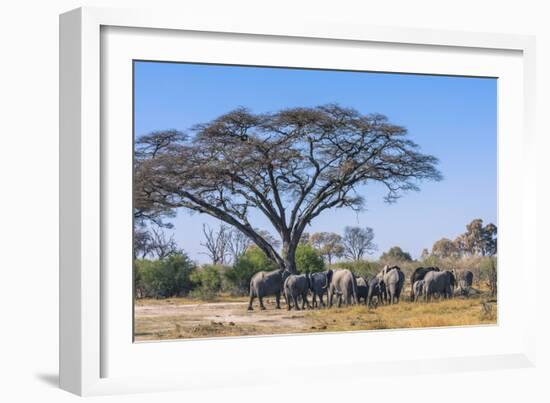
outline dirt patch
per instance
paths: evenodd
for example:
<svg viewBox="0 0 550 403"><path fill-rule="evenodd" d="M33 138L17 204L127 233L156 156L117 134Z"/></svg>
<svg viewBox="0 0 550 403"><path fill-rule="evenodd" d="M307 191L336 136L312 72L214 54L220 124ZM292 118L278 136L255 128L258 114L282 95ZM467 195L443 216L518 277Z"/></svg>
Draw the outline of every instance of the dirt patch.
<svg viewBox="0 0 550 403"><path fill-rule="evenodd" d="M370 309L363 305L339 308L298 311L287 311L284 305L279 309L275 309L275 302L271 300L264 301L267 309L263 311L256 308L252 311L247 310L248 302L246 297L236 301L191 303L180 301L163 302L159 301L149 304L141 302L135 306L135 341L233 336L281 334L310 332L382 329L443 326L460 326L496 323L497 302L491 302L490 314L488 314L487 301L479 298L446 300L427 303L414 303L403 301L396 305L379 307L375 309Z"/></svg>

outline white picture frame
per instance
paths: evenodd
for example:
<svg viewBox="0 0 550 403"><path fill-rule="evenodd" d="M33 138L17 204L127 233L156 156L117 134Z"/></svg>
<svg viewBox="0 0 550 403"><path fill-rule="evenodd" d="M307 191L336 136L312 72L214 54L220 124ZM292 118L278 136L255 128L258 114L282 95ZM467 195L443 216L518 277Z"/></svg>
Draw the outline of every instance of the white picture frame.
<svg viewBox="0 0 550 403"><path fill-rule="evenodd" d="M311 343L344 343L350 348L365 339L382 347L386 343L399 343L403 337L436 346L433 351L410 355L404 347L390 357L374 356L325 359L305 365L297 361L284 364L299 368L322 365L335 371L323 371L327 377L366 376L382 371L401 374L533 366L535 361L534 322L536 295L530 294L518 304L511 304L511 289L507 287L507 267L521 263L521 276L536 276L536 225L534 165L534 39L527 36L356 26L311 21L291 22L229 19L217 20L143 10L123 10L81 7L60 16L60 383L62 388L80 395L123 393L238 385L243 386L279 382L282 378L261 371L262 364L247 366L239 357L255 357L270 343L275 358L285 349L307 349ZM506 245L519 244L514 250L499 256L499 325L491 327L436 329L291 336L279 336L141 344L138 348L128 336L130 282L119 305L110 295L129 279L108 269L116 262L122 262L129 257L109 246L113 239L126 251L131 234L124 234L131 211L124 202L131 186L126 169L131 158L131 137L111 135L113 129L128 132L128 113L132 113L128 98L127 61L136 58L173 59L174 45L185 38L186 33L192 33L192 40L206 40L202 51L193 55L193 61L227 62L216 42L238 38L244 45L239 63L269 65L285 62L272 60L277 51L299 57L292 44L330 48L333 53L345 48L341 67L316 58L314 50L296 66L347 68L356 60L361 70L358 52L383 52L385 56L379 65L368 64L369 70L390 71L388 63L398 63L399 55L408 52L420 52L425 56L396 71L423 73L427 62L433 63L430 74L482 75L497 76L501 79L499 105L499 247L506 251ZM446 355L445 345L464 337L479 337L479 350L457 346ZM259 46L270 44L270 51L257 49L246 56L247 39ZM154 371L137 370L134 361L139 354L139 361L145 360ZM231 371L221 363L214 369L211 362L217 357L233 362ZM116 168L111 161L115 149L119 160L122 169ZM185 364L173 359L178 354L187 357ZM512 159L521 160L521 169L513 168Z"/></svg>

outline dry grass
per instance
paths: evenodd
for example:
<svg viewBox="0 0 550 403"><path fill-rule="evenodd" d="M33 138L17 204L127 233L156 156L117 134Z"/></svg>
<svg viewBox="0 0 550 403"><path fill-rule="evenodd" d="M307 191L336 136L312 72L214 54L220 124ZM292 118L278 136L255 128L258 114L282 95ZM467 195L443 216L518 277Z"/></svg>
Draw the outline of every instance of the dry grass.
<svg viewBox="0 0 550 403"><path fill-rule="evenodd" d="M394 329L495 324L497 319L497 301L489 301L484 291L479 297L467 299L438 300L428 303L421 302L415 303L403 300L398 304L370 309L363 305L348 307L300 311L275 310L273 300L268 300L266 312L256 309L252 312L247 311L247 298L223 297L214 304L186 298L177 298L166 300L141 300L136 305L135 330L136 341L259 335L382 329Z"/></svg>

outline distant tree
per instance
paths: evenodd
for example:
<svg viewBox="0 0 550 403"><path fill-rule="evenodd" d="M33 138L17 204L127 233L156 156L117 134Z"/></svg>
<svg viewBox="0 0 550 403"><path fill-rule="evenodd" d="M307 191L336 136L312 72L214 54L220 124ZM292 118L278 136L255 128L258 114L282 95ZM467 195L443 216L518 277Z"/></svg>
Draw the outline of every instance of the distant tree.
<svg viewBox="0 0 550 403"><path fill-rule="evenodd" d="M209 227L207 224L203 224L203 232L205 239L201 244L206 250L205 254L211 259L214 266L219 264L224 265L228 256L230 253L230 230L226 225L220 224L220 225L217 231Z"/></svg>
<svg viewBox="0 0 550 403"><path fill-rule="evenodd" d="M432 247L432 255L441 258L455 257L458 256L458 251L456 243L447 238L442 238L434 243Z"/></svg>
<svg viewBox="0 0 550 403"><path fill-rule="evenodd" d="M441 175L436 167L438 162L435 157L420 153L417 145L408 137L406 128L390 123L385 116L377 114L361 114L356 110L333 105L302 107L283 110L275 113L254 114L243 108L238 109L221 116L208 123L195 126L193 138L176 131L156 132L140 137L136 143L134 174L135 218L156 220L180 207L212 216L238 229L250 238L281 269L296 272L295 254L304 230L314 219L332 209L340 208L362 209L364 198L356 194L356 188L365 183L378 182L386 187L386 202L394 202L407 191L418 190L418 183L423 180L441 180ZM250 224L250 211L261 213L272 225L283 243L280 252Z"/></svg>
<svg viewBox="0 0 550 403"><path fill-rule="evenodd" d="M495 224L489 223L483 229L483 255L493 256L497 254L497 228Z"/></svg>
<svg viewBox="0 0 550 403"><path fill-rule="evenodd" d="M308 232L304 232L301 237L299 243L302 244L309 244L310 242L311 236Z"/></svg>
<svg viewBox="0 0 550 403"><path fill-rule="evenodd" d="M371 254L378 249L377 248L373 241L374 237L374 232L372 228L368 227L363 228L359 227L348 227L350 226L344 228L344 235L342 239L343 249L343 255L355 261L361 260L365 254Z"/></svg>
<svg viewBox="0 0 550 403"><path fill-rule="evenodd" d="M262 229L256 228L255 231L272 246L275 250L279 249L281 245L281 241L272 235L269 231Z"/></svg>
<svg viewBox="0 0 550 403"><path fill-rule="evenodd" d="M162 228L153 226L149 228L142 226L136 226L134 230L134 259L150 257L156 258L161 260L173 255L182 253L173 235L168 238Z"/></svg>
<svg viewBox="0 0 550 403"><path fill-rule="evenodd" d="M324 271L324 262L319 252L310 245L304 244L300 244L296 251L296 265L298 273L302 273L311 272L309 273Z"/></svg>
<svg viewBox="0 0 550 403"><path fill-rule="evenodd" d="M421 253L420 260L424 261L425 260L430 256L430 254L427 248L424 248Z"/></svg>
<svg viewBox="0 0 550 403"><path fill-rule="evenodd" d="M465 251L469 254L474 255L478 254L482 254L483 250L483 221L480 219L474 219L471 223L466 226L466 232L464 235L464 243Z"/></svg>
<svg viewBox="0 0 550 403"><path fill-rule="evenodd" d="M457 236L453 242L457 251L457 253L461 256L470 254L467 250L467 242L465 234L460 234L462 235Z"/></svg>
<svg viewBox="0 0 550 403"><path fill-rule="evenodd" d="M228 238L228 244L229 250L231 254L233 264L235 264L238 260L246 251L252 243L248 237L237 229L234 228L230 230Z"/></svg>
<svg viewBox="0 0 550 403"><path fill-rule="evenodd" d="M173 255L183 254L181 250L178 246L176 241L173 235L167 238L164 231L160 228L156 229L155 227L151 228L152 240L150 247L151 253L161 260Z"/></svg>
<svg viewBox="0 0 550 403"><path fill-rule="evenodd" d="M344 246L342 242L342 237L338 234L330 232L318 232L311 235L309 242L320 254L321 256L327 260L329 265L331 265L334 258L338 258L344 255Z"/></svg>
<svg viewBox="0 0 550 403"><path fill-rule="evenodd" d="M387 262L391 263L396 261L399 262L408 262L412 261L412 257L409 253L404 251L398 246L394 246L387 251L382 254L380 258L381 261Z"/></svg>
<svg viewBox="0 0 550 403"><path fill-rule="evenodd" d="M134 226L133 243L133 247L134 259L143 259L151 253L152 239L150 232L146 230L144 226Z"/></svg>
<svg viewBox="0 0 550 403"><path fill-rule="evenodd" d="M483 256L490 255L488 256L495 255L497 251L497 228L494 224L490 223L485 226L484 227L482 219L475 219L466 226L466 232L458 237L455 241L455 245L460 252L467 255L479 255Z"/></svg>

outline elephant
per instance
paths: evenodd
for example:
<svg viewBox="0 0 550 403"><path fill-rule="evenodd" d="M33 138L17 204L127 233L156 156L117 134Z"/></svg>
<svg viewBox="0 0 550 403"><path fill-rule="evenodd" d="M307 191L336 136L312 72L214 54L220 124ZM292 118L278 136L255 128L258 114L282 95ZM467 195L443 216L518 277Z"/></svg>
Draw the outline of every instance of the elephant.
<svg viewBox="0 0 550 403"><path fill-rule="evenodd" d="M419 267L415 269L410 278L411 290L411 301L413 301L415 297L414 289L413 287L416 281L421 280L423 280L426 274L431 271L435 271L439 272L441 270L437 267Z"/></svg>
<svg viewBox="0 0 550 403"><path fill-rule="evenodd" d="M292 310L292 301L296 310L300 310L298 302L298 297L301 296L302 300L302 309L305 309L306 305L310 309L310 305L307 299L308 292L311 287L311 281L309 273L297 275L293 274L289 275L286 279L283 286L285 298L287 302L287 306L288 310Z"/></svg>
<svg viewBox="0 0 550 403"><path fill-rule="evenodd" d="M375 296L377 299L377 303L383 303L383 296L386 291L384 282L378 277L373 277L369 282L368 299L368 303L367 301L368 306L372 306L372 301Z"/></svg>
<svg viewBox="0 0 550 403"><path fill-rule="evenodd" d="M312 273L310 276L311 284L310 289L312 293L312 306L315 307L317 306L317 297L319 297L320 305L324 307L326 305L323 301L323 295L326 293L332 279L333 271L329 269L329 270L322 272Z"/></svg>
<svg viewBox="0 0 550 403"><path fill-rule="evenodd" d="M417 302L419 298L423 295L424 291L424 280L417 280L413 285L413 291L412 298L414 298L414 302Z"/></svg>
<svg viewBox="0 0 550 403"><path fill-rule="evenodd" d="M361 277L356 277L357 291L357 302L360 303L362 298L364 299L364 303L367 304L368 297L369 291L369 283L367 278Z"/></svg>
<svg viewBox="0 0 550 403"><path fill-rule="evenodd" d="M284 282L290 274L290 271L278 269L276 270L267 272L263 271L254 274L250 282L250 298L248 310L253 310L252 305L255 297L258 297L261 311L266 309L263 303L263 297L274 295L276 299L276 308L280 310L280 296L283 289Z"/></svg>
<svg viewBox="0 0 550 403"><path fill-rule="evenodd" d="M454 272L457 282L458 289L458 293L462 295L468 296L473 283L473 276L474 278L473 272L468 270L464 270L457 272L459 273Z"/></svg>
<svg viewBox="0 0 550 403"><path fill-rule="evenodd" d="M444 298L452 298L453 293L453 289L456 283L454 275L451 271L446 271L438 272L432 271L427 273L424 279L424 297L426 301L430 301L431 297L437 292Z"/></svg>
<svg viewBox="0 0 550 403"><path fill-rule="evenodd" d="M399 301L401 292L404 284L405 278L404 274L398 266L389 267L385 266L381 273L379 275L381 274L386 288L384 295L384 299L390 304L398 303Z"/></svg>
<svg viewBox="0 0 550 403"><path fill-rule="evenodd" d="M357 287L356 280L352 272L347 269L337 269L339 270L334 270L328 291L328 297L329 301L328 304L329 308L332 307L334 294L338 294L338 307L340 307L343 299L345 301L346 305L357 304Z"/></svg>

